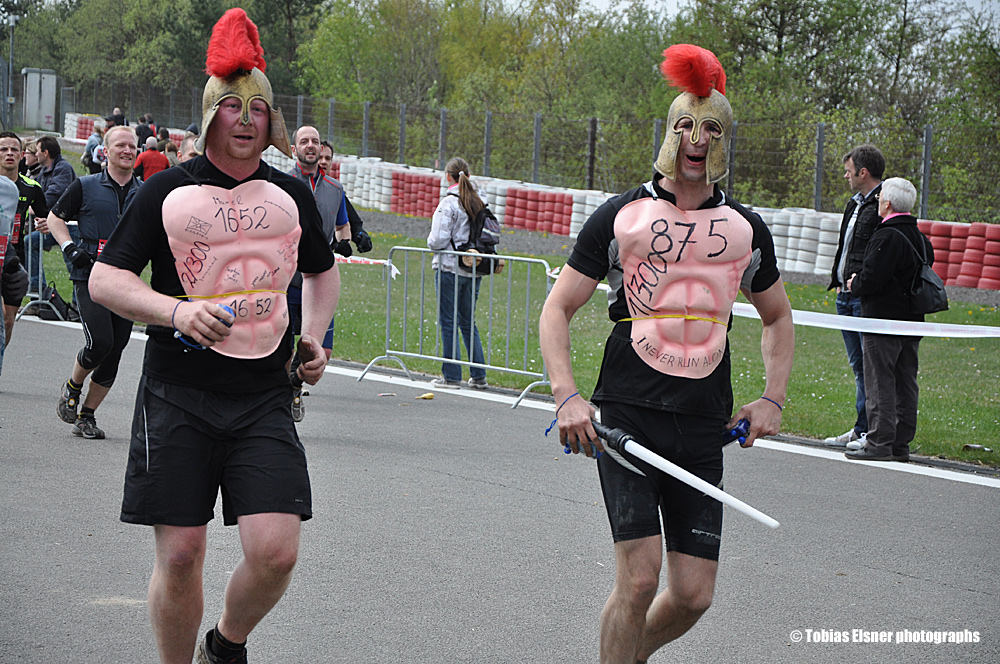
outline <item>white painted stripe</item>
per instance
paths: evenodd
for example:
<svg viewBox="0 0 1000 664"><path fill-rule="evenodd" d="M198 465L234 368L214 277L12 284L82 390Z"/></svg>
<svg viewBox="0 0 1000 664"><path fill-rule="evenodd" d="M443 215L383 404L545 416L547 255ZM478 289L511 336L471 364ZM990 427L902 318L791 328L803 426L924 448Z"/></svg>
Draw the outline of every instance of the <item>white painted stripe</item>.
<svg viewBox="0 0 1000 664"><path fill-rule="evenodd" d="M764 439L755 441L753 448L760 447L766 449L820 458L883 470L906 473L995 488L1000 488L1000 478L982 476L970 473L931 467L911 463L859 461L847 459L843 451L828 450Z"/></svg>

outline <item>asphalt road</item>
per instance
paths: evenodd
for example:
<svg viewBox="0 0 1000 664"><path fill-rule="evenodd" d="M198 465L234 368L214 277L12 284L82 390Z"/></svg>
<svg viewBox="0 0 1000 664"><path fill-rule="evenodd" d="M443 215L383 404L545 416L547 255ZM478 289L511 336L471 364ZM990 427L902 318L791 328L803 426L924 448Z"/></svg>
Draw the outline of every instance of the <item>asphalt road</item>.
<svg viewBox="0 0 1000 664"><path fill-rule="evenodd" d="M312 391L299 433L309 453L316 517L304 525L300 563L286 597L250 638L251 663L319 662L596 662L600 609L613 584L614 556L593 462L566 455L541 433L550 420L552 405L527 404L512 411L504 395L442 392L432 400L416 400L428 387L378 375L356 383L350 371L333 368ZM897 471L903 464L860 464L812 448L764 444L751 450L727 449L726 490L782 522L774 531L727 508L720 572L714 605L694 629L650 661L737 662L1000 662L999 487L997 480L968 483L952 472L939 477ZM146 590L152 566L152 529L118 521L131 412L144 343L136 339L127 347L117 383L97 417L109 438L93 442L74 437L54 413L59 388L83 339L78 325L18 321L0 384L0 664L154 662L156 657L146 610ZM221 516L209 526L204 630L218 618L223 587L239 556L237 532L221 526ZM972 643L896 643L901 631L956 633ZM886 632L891 642L853 642Z"/></svg>

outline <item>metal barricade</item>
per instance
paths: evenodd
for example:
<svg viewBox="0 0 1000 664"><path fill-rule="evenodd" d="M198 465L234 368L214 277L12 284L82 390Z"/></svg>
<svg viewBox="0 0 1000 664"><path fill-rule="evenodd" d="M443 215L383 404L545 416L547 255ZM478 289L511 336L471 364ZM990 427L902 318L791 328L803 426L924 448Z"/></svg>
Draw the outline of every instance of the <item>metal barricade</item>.
<svg viewBox="0 0 1000 664"><path fill-rule="evenodd" d="M455 280L452 296L454 329L451 339L442 339L438 322L440 295L436 280L438 275L431 267L434 253L483 258L481 254L451 251L436 252L427 248L395 246L390 250L387 264L400 270L400 278L387 280L386 299L385 353L369 362L357 380L361 380L376 363L385 360L395 361L411 380L412 376L403 358L455 363L461 366L511 373L535 379L521 393L512 406L516 407L532 388L549 384L537 337L540 312L553 281L548 263L540 259L498 255L506 263L502 272L481 277L478 299L474 288L470 290L470 301L474 315L471 320L478 328L483 347L483 363L461 359L462 332L459 328L458 303L459 281ZM452 358L443 357L444 343L452 344Z"/></svg>

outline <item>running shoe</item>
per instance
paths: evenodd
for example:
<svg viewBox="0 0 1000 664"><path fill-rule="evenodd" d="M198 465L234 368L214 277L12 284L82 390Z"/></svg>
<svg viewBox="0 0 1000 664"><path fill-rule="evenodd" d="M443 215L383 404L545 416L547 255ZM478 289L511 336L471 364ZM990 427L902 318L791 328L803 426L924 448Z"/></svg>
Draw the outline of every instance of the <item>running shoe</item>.
<svg viewBox="0 0 1000 664"><path fill-rule="evenodd" d="M299 388L297 389L293 389L293 396L291 404L291 411L294 422L300 422L304 420L305 410L303 398L303 390Z"/></svg>
<svg viewBox="0 0 1000 664"><path fill-rule="evenodd" d="M243 649L242 653L231 658L222 658L214 655L208 645L209 635L215 630L210 630L199 644L196 654L196 664L248 664L246 648Z"/></svg>
<svg viewBox="0 0 1000 664"><path fill-rule="evenodd" d="M485 377L480 377L478 378L470 378L468 382L469 387L476 389L483 390L488 389L488 383Z"/></svg>
<svg viewBox="0 0 1000 664"><path fill-rule="evenodd" d="M60 419L65 422L71 424L75 424L78 418L78 410L81 390L72 390L67 383L64 385L62 394L57 406L57 413Z"/></svg>
<svg viewBox="0 0 1000 664"><path fill-rule="evenodd" d="M839 447L846 447L849 443L857 441L861 438L853 428L852 429L838 436L825 438L825 443Z"/></svg>
<svg viewBox="0 0 1000 664"><path fill-rule="evenodd" d="M105 439L105 432L96 425L96 419L92 416L81 416L76 419L73 434L88 439Z"/></svg>
<svg viewBox="0 0 1000 664"><path fill-rule="evenodd" d="M449 381L443 378L436 378L431 381L431 385L433 388L446 389L459 389L462 384L458 381Z"/></svg>

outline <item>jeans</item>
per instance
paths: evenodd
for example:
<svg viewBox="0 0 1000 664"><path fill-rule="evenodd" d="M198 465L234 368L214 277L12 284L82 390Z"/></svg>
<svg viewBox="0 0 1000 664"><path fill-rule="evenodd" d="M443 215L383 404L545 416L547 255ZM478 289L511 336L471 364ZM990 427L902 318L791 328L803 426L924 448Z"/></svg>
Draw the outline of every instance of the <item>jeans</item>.
<svg viewBox="0 0 1000 664"><path fill-rule="evenodd" d="M458 325L468 353L473 363L485 364L479 332L474 320L475 302L478 296L482 278L478 277L474 279L437 269L435 283L438 295L438 315L442 346L442 356L451 359L461 359L455 325L455 315L457 310ZM442 376L449 382L460 382L462 378L461 364L446 362L442 364ZM485 378L486 372L483 367L470 367L470 378Z"/></svg>
<svg viewBox="0 0 1000 664"><path fill-rule="evenodd" d="M859 436L868 431L868 421L866 407L866 399L863 346L862 335L858 332L842 330L843 337L849 362L855 376L856 390L856 405L857 417L854 429ZM860 298L853 296L849 291L843 290L837 295L836 302L837 315L861 317L861 305Z"/></svg>
<svg viewBox="0 0 1000 664"><path fill-rule="evenodd" d="M41 293L39 280L43 288L46 283L44 266L40 261L38 242L41 237L42 249L48 251L54 247L58 249L55 239L51 233L43 235L38 231L33 231L27 236L25 248L27 259L25 266L29 273L29 291L35 293ZM67 226L72 241L78 245L81 243L80 233L77 224ZM77 302L75 288L72 295L74 306ZM68 272L71 268L71 264L64 259Z"/></svg>

